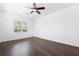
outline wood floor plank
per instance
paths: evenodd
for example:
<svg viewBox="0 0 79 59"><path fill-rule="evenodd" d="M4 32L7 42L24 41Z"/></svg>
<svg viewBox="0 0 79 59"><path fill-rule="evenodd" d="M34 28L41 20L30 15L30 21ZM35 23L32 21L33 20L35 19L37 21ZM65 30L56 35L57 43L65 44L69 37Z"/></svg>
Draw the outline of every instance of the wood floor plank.
<svg viewBox="0 0 79 59"><path fill-rule="evenodd" d="M11 41L3 42L0 43L0 56L79 56L79 47L76 47L68 45L55 42L43 39L35 37L31 37L27 38L16 40Z"/></svg>

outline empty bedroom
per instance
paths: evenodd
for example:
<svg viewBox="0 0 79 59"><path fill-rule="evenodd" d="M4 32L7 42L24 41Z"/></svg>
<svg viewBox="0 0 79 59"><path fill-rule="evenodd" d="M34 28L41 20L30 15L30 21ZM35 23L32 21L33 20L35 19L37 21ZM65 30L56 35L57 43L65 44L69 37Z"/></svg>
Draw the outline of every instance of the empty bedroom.
<svg viewBox="0 0 79 59"><path fill-rule="evenodd" d="M79 56L79 3L0 3L0 56Z"/></svg>

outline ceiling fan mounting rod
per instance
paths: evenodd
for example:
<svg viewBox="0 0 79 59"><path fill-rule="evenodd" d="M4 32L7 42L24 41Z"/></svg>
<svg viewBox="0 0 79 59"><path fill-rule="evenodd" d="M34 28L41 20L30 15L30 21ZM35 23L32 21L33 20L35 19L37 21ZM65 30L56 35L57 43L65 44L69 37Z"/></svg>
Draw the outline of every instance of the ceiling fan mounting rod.
<svg viewBox="0 0 79 59"><path fill-rule="evenodd" d="M37 9L36 3L33 3L33 9Z"/></svg>

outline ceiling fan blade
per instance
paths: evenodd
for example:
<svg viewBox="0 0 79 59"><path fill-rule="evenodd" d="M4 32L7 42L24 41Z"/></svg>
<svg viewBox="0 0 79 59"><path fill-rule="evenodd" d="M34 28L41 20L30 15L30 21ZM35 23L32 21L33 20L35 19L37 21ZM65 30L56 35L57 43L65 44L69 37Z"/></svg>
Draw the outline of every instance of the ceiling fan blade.
<svg viewBox="0 0 79 59"><path fill-rule="evenodd" d="M32 14L33 12L34 11L29 12Z"/></svg>
<svg viewBox="0 0 79 59"><path fill-rule="evenodd" d="M42 14L38 11L37 9L37 13L40 14Z"/></svg>
<svg viewBox="0 0 79 59"><path fill-rule="evenodd" d="M40 10L45 9L45 7L39 7L36 9Z"/></svg>

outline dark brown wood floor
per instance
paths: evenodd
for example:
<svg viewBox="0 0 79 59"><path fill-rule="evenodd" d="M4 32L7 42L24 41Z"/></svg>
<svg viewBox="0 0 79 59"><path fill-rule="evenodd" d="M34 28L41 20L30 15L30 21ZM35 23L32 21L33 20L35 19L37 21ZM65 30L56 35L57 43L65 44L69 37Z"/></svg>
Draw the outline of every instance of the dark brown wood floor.
<svg viewBox="0 0 79 59"><path fill-rule="evenodd" d="M55 42L42 39L34 37L29 37L31 38L19 39L21 40L16 40L5 42L0 43L0 56L79 56L79 48L77 47L67 45Z"/></svg>

